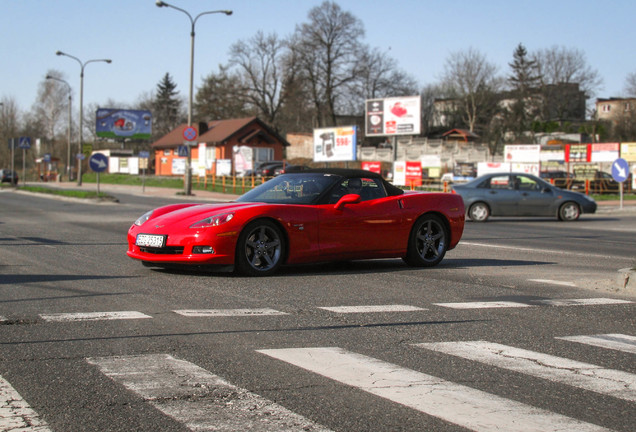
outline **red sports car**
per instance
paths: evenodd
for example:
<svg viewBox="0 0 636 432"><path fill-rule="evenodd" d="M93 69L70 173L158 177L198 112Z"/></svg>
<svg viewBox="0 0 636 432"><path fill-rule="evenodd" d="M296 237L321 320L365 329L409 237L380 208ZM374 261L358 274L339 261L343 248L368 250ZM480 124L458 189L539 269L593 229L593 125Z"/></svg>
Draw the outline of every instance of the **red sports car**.
<svg viewBox="0 0 636 432"><path fill-rule="evenodd" d="M454 248L460 240L464 225L464 206L461 196L447 193L425 193L405 191L386 182L381 176L367 171L342 169L313 169L278 176L253 189L233 202L208 204L174 204L149 211L134 222L128 232L128 256L150 266L168 267L177 264L230 266L240 273L252 276L273 274L282 265L332 261L400 257L410 266L427 267L438 265L448 250Z"/></svg>

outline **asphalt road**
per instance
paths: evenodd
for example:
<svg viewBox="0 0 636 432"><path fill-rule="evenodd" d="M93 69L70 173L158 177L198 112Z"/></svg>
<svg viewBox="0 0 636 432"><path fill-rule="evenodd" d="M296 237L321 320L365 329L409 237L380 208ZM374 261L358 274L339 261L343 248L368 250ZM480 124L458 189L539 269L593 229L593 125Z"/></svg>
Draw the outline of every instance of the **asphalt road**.
<svg viewBox="0 0 636 432"><path fill-rule="evenodd" d="M120 203L86 204L2 190L0 204L0 430L105 431L277 430L389 431L594 430L634 431L636 427L636 291L619 289L618 270L636 265L636 213L615 211L583 216L579 222L565 223L550 219L495 219L483 224L467 223L464 238L437 269L412 269L395 259L286 268L274 277L253 279L227 274L149 270L126 257L126 232L131 222L148 209L174 199L119 195Z"/></svg>

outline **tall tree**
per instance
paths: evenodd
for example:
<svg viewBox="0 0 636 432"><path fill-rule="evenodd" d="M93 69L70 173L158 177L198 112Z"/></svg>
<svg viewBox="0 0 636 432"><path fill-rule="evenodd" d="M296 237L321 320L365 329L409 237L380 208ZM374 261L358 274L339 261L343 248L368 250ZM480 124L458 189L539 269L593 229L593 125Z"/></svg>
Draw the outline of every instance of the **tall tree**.
<svg viewBox="0 0 636 432"><path fill-rule="evenodd" d="M263 31L258 31L255 36L246 41L239 41L230 48L230 65L238 67L242 85L241 93L246 97L249 104L253 105L261 118L278 130L278 117L283 104L282 89L284 78L283 56L285 44L276 34L264 35Z"/></svg>
<svg viewBox="0 0 636 432"><path fill-rule="evenodd" d="M536 60L530 59L527 51L523 44L519 43L513 54L513 60L509 65L512 72L508 79L508 83L511 89L511 98L513 102L508 106L505 113L507 129L514 134L516 142L520 142L525 133L531 129L530 125L537 115L540 109L536 91L540 85L540 77L537 72L537 65Z"/></svg>
<svg viewBox="0 0 636 432"><path fill-rule="evenodd" d="M349 83L354 80L358 72L358 66L357 55L360 51L361 45L360 39L364 36L364 29L361 21L348 12L343 11L335 2L325 1L319 6L312 8L308 15L308 22L297 25L293 39L292 49L296 51L296 57L299 62L303 79L307 81L311 99L317 114L317 126L332 126L336 124L337 106Z"/></svg>
<svg viewBox="0 0 636 432"><path fill-rule="evenodd" d="M183 120L181 113L182 101L178 96L179 92L176 89L177 86L170 74L166 73L162 79L157 85L156 95L152 104L153 124L153 137L158 138L166 134L179 125Z"/></svg>
<svg viewBox="0 0 636 432"><path fill-rule="evenodd" d="M444 67L442 82L449 92L458 102L463 120L470 131L475 132L480 118L488 117L488 113L493 111L496 107L497 103L493 95L501 89L501 80L496 76L497 69L495 65L487 61L486 57L475 49L471 48L469 50L452 53L446 60Z"/></svg>
<svg viewBox="0 0 636 432"><path fill-rule="evenodd" d="M244 91L244 84L239 75L235 73L233 74L228 71L228 67L221 66L218 73L212 73L205 78L203 84L197 91L194 104L194 108L196 115L201 121L206 120L213 120L238 118L258 115L258 111L254 109L250 106L248 98Z"/></svg>
<svg viewBox="0 0 636 432"><path fill-rule="evenodd" d="M37 123L40 129L40 136L44 146L43 151L50 153L55 157L65 160L65 146L58 142L57 137L62 138L67 131L68 123L68 88L62 83L55 80L43 79L39 85L36 101L32 108L33 119L37 119ZM47 75L63 80L63 75L58 71L49 69Z"/></svg>
<svg viewBox="0 0 636 432"><path fill-rule="evenodd" d="M636 72L631 72L633 73L628 74L626 78L625 85L625 91L628 97L636 97Z"/></svg>

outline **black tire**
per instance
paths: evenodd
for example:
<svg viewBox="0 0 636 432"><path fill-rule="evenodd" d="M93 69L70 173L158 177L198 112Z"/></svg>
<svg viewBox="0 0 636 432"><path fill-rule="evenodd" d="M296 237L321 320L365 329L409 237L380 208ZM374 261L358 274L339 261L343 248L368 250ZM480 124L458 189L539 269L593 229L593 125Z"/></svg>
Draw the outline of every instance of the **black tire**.
<svg viewBox="0 0 636 432"><path fill-rule="evenodd" d="M443 259L448 248L449 236L446 226L442 219L436 215L424 215L417 220L410 233L407 255L404 260L408 265L418 267L432 267L438 265Z"/></svg>
<svg viewBox="0 0 636 432"><path fill-rule="evenodd" d="M579 205L574 202L569 201L561 205L559 209L558 216L559 220L564 221L575 221L579 219L581 212Z"/></svg>
<svg viewBox="0 0 636 432"><path fill-rule="evenodd" d="M239 237L236 247L235 267L237 272L247 276L267 276L277 271L284 259L286 246L284 237L279 227L274 223L265 219L252 222L244 228Z"/></svg>
<svg viewBox="0 0 636 432"><path fill-rule="evenodd" d="M489 218L490 214L490 210L487 204L483 202L478 202L471 205L468 211L468 216L472 221L477 222L485 222Z"/></svg>

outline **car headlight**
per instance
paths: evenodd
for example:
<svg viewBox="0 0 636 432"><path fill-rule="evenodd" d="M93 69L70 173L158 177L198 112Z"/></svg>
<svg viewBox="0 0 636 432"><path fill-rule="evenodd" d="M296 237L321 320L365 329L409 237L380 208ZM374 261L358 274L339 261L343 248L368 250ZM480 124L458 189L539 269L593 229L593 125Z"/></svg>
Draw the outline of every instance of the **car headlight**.
<svg viewBox="0 0 636 432"><path fill-rule="evenodd" d="M201 228L217 226L221 225L230 221L233 217L235 213L223 213L208 217L191 225L190 228Z"/></svg>
<svg viewBox="0 0 636 432"><path fill-rule="evenodd" d="M154 210L152 210L147 212L137 219L134 223L134 225L140 226L144 224L150 218L153 213Z"/></svg>

